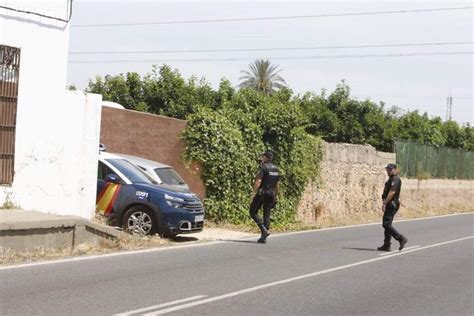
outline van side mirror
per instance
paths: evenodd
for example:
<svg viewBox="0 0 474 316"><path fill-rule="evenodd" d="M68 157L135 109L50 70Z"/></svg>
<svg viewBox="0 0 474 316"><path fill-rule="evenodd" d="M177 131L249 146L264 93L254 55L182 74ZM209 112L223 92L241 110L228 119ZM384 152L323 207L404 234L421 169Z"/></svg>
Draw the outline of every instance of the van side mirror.
<svg viewBox="0 0 474 316"><path fill-rule="evenodd" d="M122 183L121 182L117 175L112 174L108 174L107 176L106 174L105 181L108 182L118 184Z"/></svg>

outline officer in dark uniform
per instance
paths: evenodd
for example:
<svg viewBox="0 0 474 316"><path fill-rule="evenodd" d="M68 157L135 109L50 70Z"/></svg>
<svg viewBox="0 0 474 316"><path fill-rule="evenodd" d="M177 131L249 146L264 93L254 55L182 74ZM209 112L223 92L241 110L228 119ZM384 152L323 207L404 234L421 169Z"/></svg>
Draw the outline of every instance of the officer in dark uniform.
<svg viewBox="0 0 474 316"><path fill-rule="evenodd" d="M382 207L383 217L383 225L385 232L384 244L376 249L383 251L391 251L391 238L393 237L400 243L399 250L401 251L407 242L407 238L400 234L392 225L394 217L400 206L399 198L401 189L401 180L397 172L397 165L390 163L385 168L389 178L385 184L382 196L383 203Z"/></svg>
<svg viewBox="0 0 474 316"><path fill-rule="evenodd" d="M269 231L270 225L270 211L275 207L277 200L279 177L280 179L278 166L272 163L273 157L273 152L269 151L265 151L261 156L261 160L262 162L259 170L256 176L256 180L254 185L252 201L250 207L250 215L261 230L261 236L257 243L266 243L266 238L270 235ZM257 213L263 205L263 222Z"/></svg>

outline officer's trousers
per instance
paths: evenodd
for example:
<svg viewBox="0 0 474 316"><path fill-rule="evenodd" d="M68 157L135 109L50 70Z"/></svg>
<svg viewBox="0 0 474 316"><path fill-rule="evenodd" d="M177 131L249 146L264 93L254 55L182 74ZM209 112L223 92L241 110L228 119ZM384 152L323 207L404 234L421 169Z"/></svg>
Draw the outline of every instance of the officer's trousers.
<svg viewBox="0 0 474 316"><path fill-rule="evenodd" d="M270 215L271 211L275 206L276 202L275 195L275 191L266 191L256 194L251 203L249 211L250 215L259 227L262 223L268 230L270 227ZM259 217L258 212L263 205L263 224L261 218Z"/></svg>
<svg viewBox="0 0 474 316"><path fill-rule="evenodd" d="M391 243L391 239L393 236L396 240L400 240L401 236L401 234L394 228L392 224L394 217L398 210L400 206L400 205L399 201L392 201L386 205L385 211L383 217L384 238L384 245L390 245Z"/></svg>

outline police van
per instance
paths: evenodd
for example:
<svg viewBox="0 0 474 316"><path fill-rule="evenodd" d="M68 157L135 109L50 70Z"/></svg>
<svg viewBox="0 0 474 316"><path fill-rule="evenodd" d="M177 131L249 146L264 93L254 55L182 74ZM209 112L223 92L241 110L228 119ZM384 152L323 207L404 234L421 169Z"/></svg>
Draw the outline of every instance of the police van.
<svg viewBox="0 0 474 316"><path fill-rule="evenodd" d="M157 182L159 184L165 184L182 189L190 191L190 187L172 167L165 164L143 158L130 155L120 154L115 154L128 160L141 169Z"/></svg>
<svg viewBox="0 0 474 316"><path fill-rule="evenodd" d="M103 151L99 151L96 209L97 213L106 217L111 225L119 226L135 235L153 235L157 233L165 237L171 237L181 234L202 231L204 222L204 207L198 196L186 190L163 184L159 184L134 164L122 157Z"/></svg>

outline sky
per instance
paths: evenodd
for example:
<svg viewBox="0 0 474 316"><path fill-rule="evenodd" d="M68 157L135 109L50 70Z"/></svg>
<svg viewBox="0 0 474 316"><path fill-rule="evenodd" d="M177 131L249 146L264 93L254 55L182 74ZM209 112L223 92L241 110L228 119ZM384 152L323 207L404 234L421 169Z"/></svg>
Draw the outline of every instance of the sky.
<svg viewBox="0 0 474 316"><path fill-rule="evenodd" d="M84 89L89 79L97 75L115 75L128 72L137 72L142 75L151 71L153 65L167 64L177 69L186 79L193 75L206 78L215 88L224 76L237 87L241 71L248 68L248 64L259 58L268 59L282 69L281 75L295 93L332 91L342 79L351 87L352 95L361 100L384 101L387 107L398 106L406 110L416 110L446 119L447 95L453 96L452 118L460 123L474 123L473 102L473 50L473 9L382 14L344 15L350 13L435 9L473 6L473 1L225 1L135 1L99 1L75 0L71 22L68 73L68 83ZM464 44L413 46L348 48L327 48L297 50L288 48L300 48L440 43L464 42ZM199 23L175 23L185 21L192 21L303 16L319 16L317 17L269 19ZM110 52L216 50L237 49L241 51L209 52L188 52L129 54ZM158 24L83 27L84 25L142 23L149 22L176 22ZM257 49L286 48L280 51L247 51ZM79 52L108 52L101 54L75 54ZM396 54L404 57L372 56Z"/></svg>

